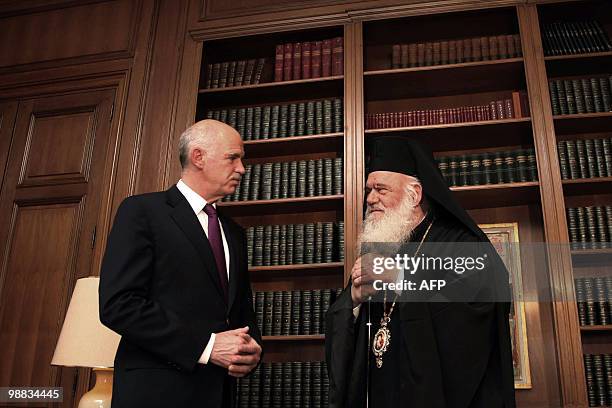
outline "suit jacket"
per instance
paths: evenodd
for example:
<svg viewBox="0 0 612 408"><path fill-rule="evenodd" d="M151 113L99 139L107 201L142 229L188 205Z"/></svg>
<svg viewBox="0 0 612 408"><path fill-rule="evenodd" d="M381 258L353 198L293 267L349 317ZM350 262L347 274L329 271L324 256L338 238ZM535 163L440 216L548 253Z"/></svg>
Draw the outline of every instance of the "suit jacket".
<svg viewBox="0 0 612 408"><path fill-rule="evenodd" d="M232 399L235 394L235 381L228 376L226 370L211 363L204 365L197 363L212 334L249 325L251 335L261 346L261 335L256 324L247 265L246 237L242 228L218 211L229 248L230 263L229 284L229 301L225 302L212 250L201 225L185 197L175 185L166 191L129 197L123 201L117 212L109 238L102 266L99 291L100 299L100 318L102 323L122 336L115 359L115 372L112 408L131 407L221 407L224 385L231 388Z"/></svg>

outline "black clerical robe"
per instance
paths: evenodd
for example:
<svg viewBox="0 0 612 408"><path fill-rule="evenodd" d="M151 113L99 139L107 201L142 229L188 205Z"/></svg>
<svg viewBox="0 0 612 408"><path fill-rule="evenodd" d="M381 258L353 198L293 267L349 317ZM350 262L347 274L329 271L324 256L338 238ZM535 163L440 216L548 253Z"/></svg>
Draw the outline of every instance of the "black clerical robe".
<svg viewBox="0 0 612 408"><path fill-rule="evenodd" d="M486 247L490 250L488 267L474 275L472 280L476 279L475 296L479 300L490 298L489 302L438 302L412 301L396 304L390 323L391 339L389 349L384 355L382 368L376 368L368 339L367 319L368 303L363 303L358 318L354 318L349 285L330 308L326 317L326 357L330 382L330 408L357 408L366 407L367 361L370 360L370 408L507 408L515 406L513 372L508 318L510 303L494 301L509 297L508 293L481 295L490 290L509 290L507 272L491 245L486 243ZM440 212L436 217L425 242L445 242L451 246L458 242L486 242L484 237L480 237L453 218ZM370 306L373 338L380 325L383 307L381 303L373 302ZM413 233L412 241L419 243L430 220L426 218ZM484 283L494 281L495 289Z"/></svg>

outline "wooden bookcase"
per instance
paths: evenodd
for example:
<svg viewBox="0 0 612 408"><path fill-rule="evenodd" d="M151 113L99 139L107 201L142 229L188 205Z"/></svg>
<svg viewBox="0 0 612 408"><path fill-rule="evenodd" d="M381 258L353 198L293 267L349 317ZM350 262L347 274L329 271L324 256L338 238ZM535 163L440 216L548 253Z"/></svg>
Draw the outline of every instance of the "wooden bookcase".
<svg viewBox="0 0 612 408"><path fill-rule="evenodd" d="M500 184L451 187L461 203L479 224L517 222L521 244L546 242L565 245L568 250L549 249L545 256L521 257L524 295L535 301L525 303L526 324L532 387L516 391L518 407L588 406L582 353L612 353L612 331L609 327L579 327L574 294L574 277L605 274L609 265L598 263L603 251L579 252L569 250L565 207L585 205L608 205L612 203L611 178L561 180L556 141L588 137L594 134L611 134L612 113L552 116L547 79L612 72L612 53L544 57L540 24L566 19L597 18L612 35L612 14L607 1L522 3L493 2L489 5L477 2L455 7L359 10L355 15L293 25L287 16L276 32L272 26L249 26L238 31L216 29L209 38L204 30L193 36L201 41L200 84L193 112L195 121L204 118L208 110L281 103L292 103L321 98L343 98L344 131L328 134L250 141L245 142L246 164L325 158L344 157L344 186L342 195L221 203L225 211L246 228L255 225L339 221L345 221L345 261L325 264L259 267L250 268L253 289L257 291L335 288L345 286L356 255L355 245L361 224L367 142L381 133L416 138L431 146L436 156L489 153L534 147L537 161L538 180ZM392 68L392 46L398 44L444 41L502 35L519 34L521 41L521 54L501 59L450 63L428 66ZM531 112L528 117L378 129L366 129L366 115L381 113L477 105L511 97L512 91L525 91ZM332 77L271 83L276 44L315 40L344 36L344 74ZM263 57L268 60L261 84L204 90L207 63ZM324 360L324 335L302 336L271 336L264 338L267 362ZM573 258L590 259L589 267L572 267Z"/></svg>
<svg viewBox="0 0 612 408"><path fill-rule="evenodd" d="M582 78L612 73L612 52L603 52L562 55L551 55L543 57L548 80ZM556 4L544 4L537 6L542 36L544 36L544 25L556 22L569 22L589 20L597 20L608 34L612 34L612 3L604 1L587 1ZM553 115L554 133L557 142L583 139L592 139L612 136L612 112L602 112ZM594 177L589 178L561 180L565 208L612 205L612 177ZM612 276L612 252L608 249L571 249L573 278L590 278ZM611 325L582 325L580 329L582 350L583 354L612 354L612 336Z"/></svg>

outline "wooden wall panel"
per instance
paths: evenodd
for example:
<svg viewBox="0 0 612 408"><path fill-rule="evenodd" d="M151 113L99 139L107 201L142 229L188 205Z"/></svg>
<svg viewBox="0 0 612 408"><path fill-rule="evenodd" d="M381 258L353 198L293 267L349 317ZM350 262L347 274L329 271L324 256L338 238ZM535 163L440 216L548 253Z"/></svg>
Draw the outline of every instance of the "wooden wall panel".
<svg viewBox="0 0 612 408"><path fill-rule="evenodd" d="M6 102L4 103L0 103L0 189L2 188L8 153L12 137L13 126L17 108L17 102Z"/></svg>
<svg viewBox="0 0 612 408"><path fill-rule="evenodd" d="M9 69L14 70L19 66L43 62L66 63L65 59L95 60L117 58L131 56L134 49L134 39L141 2L132 0L111 0L91 4L73 5L41 11L36 10L6 13L0 13L0 70L5 72Z"/></svg>

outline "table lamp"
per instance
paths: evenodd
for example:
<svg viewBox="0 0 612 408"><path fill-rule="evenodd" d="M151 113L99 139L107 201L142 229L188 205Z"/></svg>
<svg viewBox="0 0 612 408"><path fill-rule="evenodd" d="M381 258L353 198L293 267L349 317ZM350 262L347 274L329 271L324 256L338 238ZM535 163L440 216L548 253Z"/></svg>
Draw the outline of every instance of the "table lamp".
<svg viewBox="0 0 612 408"><path fill-rule="evenodd" d="M75 287L51 363L53 365L76 367L91 367L96 375L96 381L93 389L83 395L79 403L78 408L107 408L111 407L114 358L120 338L119 335L102 325L99 318L98 294L99 278L95 277L78 279Z"/></svg>

